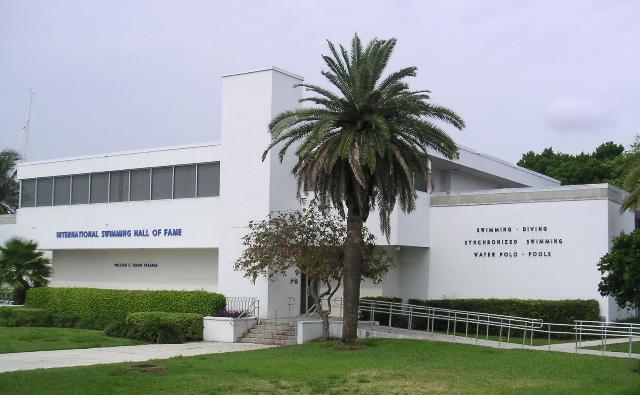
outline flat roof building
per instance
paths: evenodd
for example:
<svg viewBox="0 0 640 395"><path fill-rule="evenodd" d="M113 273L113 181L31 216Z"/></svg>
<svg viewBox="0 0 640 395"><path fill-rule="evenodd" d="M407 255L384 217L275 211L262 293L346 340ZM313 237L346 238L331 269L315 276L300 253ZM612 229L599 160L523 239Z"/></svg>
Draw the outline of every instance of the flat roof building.
<svg viewBox="0 0 640 395"><path fill-rule="evenodd" d="M263 219L269 212L296 209L302 204L296 198L297 185L291 171L296 159L291 153L281 164L274 150L263 163L260 157L270 141L267 125L275 114L299 106L303 88L293 86L303 78L275 67L223 76L221 136L220 143L197 144L22 163L18 167L18 177L21 181L21 204L15 216L0 216L0 241L15 235L36 240L42 249L51 251L53 264L52 286L142 289L203 289L221 292L227 296L259 297L263 316L303 311L306 303L300 282L292 284L288 278L258 279L254 285L232 266L242 252L241 238L251 220ZM363 283L363 295L382 295L429 299L452 298L478 298L599 299L603 318L614 319L622 314L611 300L599 296L597 286L600 276L595 264L610 248L612 236L635 229L635 213L618 211L625 192L607 184L563 186L556 180L461 146L459 159L449 160L435 153L430 156L433 190L417 184L418 204L414 213L393 212L389 250L397 263L381 285ZM371 215L367 225L384 246L387 240L380 235L377 215Z"/></svg>

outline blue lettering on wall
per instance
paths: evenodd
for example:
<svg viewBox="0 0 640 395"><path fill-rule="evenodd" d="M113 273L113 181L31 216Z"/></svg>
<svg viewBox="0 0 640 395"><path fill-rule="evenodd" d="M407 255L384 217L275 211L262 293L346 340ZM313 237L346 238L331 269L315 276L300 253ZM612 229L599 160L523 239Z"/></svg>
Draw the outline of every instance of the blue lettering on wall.
<svg viewBox="0 0 640 395"><path fill-rule="evenodd" d="M56 238L89 238L114 238L163 237L179 237L183 236L183 228L155 228L153 229L133 229L103 230L99 231L95 230L84 230L62 231L56 231Z"/></svg>

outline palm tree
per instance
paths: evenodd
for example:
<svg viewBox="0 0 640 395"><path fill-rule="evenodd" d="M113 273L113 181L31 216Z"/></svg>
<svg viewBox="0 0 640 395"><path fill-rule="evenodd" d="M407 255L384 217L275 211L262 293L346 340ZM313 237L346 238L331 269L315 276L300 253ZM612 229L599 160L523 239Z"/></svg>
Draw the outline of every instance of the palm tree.
<svg viewBox="0 0 640 395"><path fill-rule="evenodd" d="M621 211L630 210L634 210L640 207L640 164L635 166L625 178L623 184L624 188L630 193L624 201L621 207Z"/></svg>
<svg viewBox="0 0 640 395"><path fill-rule="evenodd" d="M43 252L37 249L37 244L35 241L22 239L17 237L13 237L0 247L0 283L6 283L13 286L15 290L14 301L17 304L24 304L26 297L27 290L34 287L41 287L47 285L48 279L52 272L49 258L44 257Z"/></svg>
<svg viewBox="0 0 640 395"><path fill-rule="evenodd" d="M289 147L296 143L297 162L292 172L297 177L299 190L312 190L322 204L331 203L347 221L347 234L344 257L344 319L342 342L348 345L356 341L363 250L362 228L372 209L376 209L380 217L381 229L388 240L390 232L390 215L398 202L403 212L411 212L415 207L414 176L421 177L425 182L429 181L429 170L426 164L427 150L431 149L448 158L455 158L458 154L457 146L447 133L432 121L441 121L462 130L465 122L452 110L429 102L429 91L412 91L404 80L416 75L417 67L406 67L382 77L396 43L395 39L384 40L374 39L364 48L359 37L355 35L349 52L342 45L338 49L329 41L330 55L322 56L328 70L321 73L337 91L326 89L316 85L304 84L298 85L317 95L302 100L315 106L285 111L277 115L269 125L273 140L263 155L263 161L269 151L280 144L279 157L281 161Z"/></svg>
<svg viewBox="0 0 640 395"><path fill-rule="evenodd" d="M19 184L16 179L16 164L21 158L20 154L16 151L12 149L5 149L0 152L0 214L14 213L18 203Z"/></svg>

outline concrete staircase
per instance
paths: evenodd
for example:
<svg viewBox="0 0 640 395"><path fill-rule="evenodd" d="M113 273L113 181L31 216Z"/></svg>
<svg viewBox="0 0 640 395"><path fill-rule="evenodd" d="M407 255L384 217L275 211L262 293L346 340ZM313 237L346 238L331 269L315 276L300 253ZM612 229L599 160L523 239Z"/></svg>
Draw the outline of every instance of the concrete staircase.
<svg viewBox="0 0 640 395"><path fill-rule="evenodd" d="M295 322L290 322L262 321L250 329L244 336L239 339L239 342L246 343L250 343L270 345L283 345L296 344L297 340Z"/></svg>

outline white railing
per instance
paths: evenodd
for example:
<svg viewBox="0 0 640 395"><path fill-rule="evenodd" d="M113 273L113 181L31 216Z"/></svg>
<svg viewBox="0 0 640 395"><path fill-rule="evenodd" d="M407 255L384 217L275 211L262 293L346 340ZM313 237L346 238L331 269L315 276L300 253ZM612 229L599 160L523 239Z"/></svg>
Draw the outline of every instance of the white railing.
<svg viewBox="0 0 640 395"><path fill-rule="evenodd" d="M475 339L476 344L482 336L487 340L497 338L498 346L503 342L514 343L515 337L522 338L522 347L534 345L534 337L537 341L546 340L541 346L551 350L552 339L567 339L570 345L574 339L576 353L585 346L601 346L602 355L615 338L618 344L623 339L629 343L628 354L633 354L633 342L640 340L640 324L576 320L573 324L546 323L541 319L438 308L434 307L376 300L361 299L359 306L360 318L375 321L381 314L385 322L379 322L380 325L393 326L395 317L403 317L407 321L402 323L411 331L418 322L423 331L451 336L454 343L457 335ZM342 306L342 299L338 298L335 303Z"/></svg>
<svg viewBox="0 0 640 395"><path fill-rule="evenodd" d="M260 306L259 299L252 297L226 297L226 311L237 311L241 313L240 317L259 317Z"/></svg>
<svg viewBox="0 0 640 395"><path fill-rule="evenodd" d="M13 299L14 295L14 290L12 289L0 289L0 305L13 305L14 303Z"/></svg>

